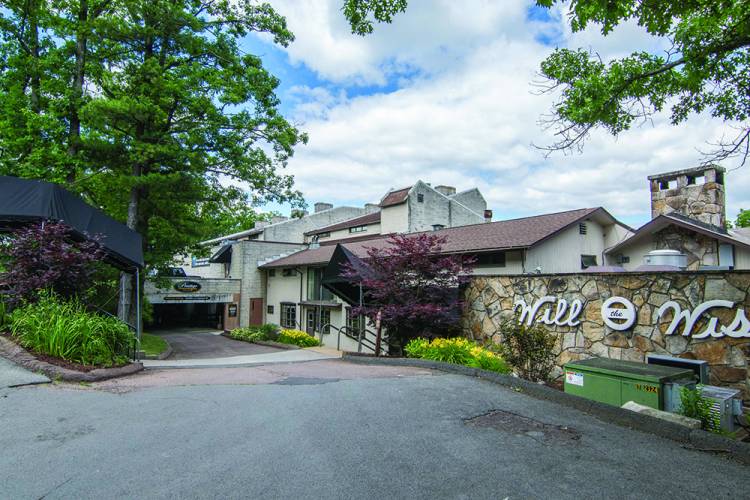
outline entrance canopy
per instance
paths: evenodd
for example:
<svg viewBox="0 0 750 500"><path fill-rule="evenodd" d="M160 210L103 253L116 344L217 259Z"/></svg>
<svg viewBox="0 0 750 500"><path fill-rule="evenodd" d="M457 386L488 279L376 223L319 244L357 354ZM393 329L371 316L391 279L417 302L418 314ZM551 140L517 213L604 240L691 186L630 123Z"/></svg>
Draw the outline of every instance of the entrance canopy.
<svg viewBox="0 0 750 500"><path fill-rule="evenodd" d="M31 222L46 220L62 221L73 229L75 238L87 239L98 237L109 263L123 270L133 270L133 268L140 268L144 266L141 235L92 206L86 203L78 196L53 183L5 176L0 176L0 232L7 232Z"/></svg>
<svg viewBox="0 0 750 500"><path fill-rule="evenodd" d="M359 305L362 298L361 296L362 288L359 284L341 275L348 268L355 270L361 276L366 276L370 273L369 268L365 262L341 244L338 244L329 262L325 268L321 282L323 286L346 302L351 305Z"/></svg>

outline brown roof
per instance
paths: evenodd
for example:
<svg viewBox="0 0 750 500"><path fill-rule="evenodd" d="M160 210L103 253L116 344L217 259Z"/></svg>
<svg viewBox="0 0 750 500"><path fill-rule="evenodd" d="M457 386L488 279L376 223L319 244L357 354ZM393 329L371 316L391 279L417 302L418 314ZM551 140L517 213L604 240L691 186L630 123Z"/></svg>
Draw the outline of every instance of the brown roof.
<svg viewBox="0 0 750 500"><path fill-rule="evenodd" d="M387 194L380 203L380 207L386 207L399 204L405 202L408 196L408 194L412 186L392 191Z"/></svg>
<svg viewBox="0 0 750 500"><path fill-rule="evenodd" d="M380 212L374 212L368 214L320 228L304 233L306 235L312 235L360 226L379 223L381 218L380 216Z"/></svg>
<svg viewBox="0 0 750 500"><path fill-rule="evenodd" d="M536 245L569 226L600 211L614 220L616 220L601 207L575 210L489 223L483 223L439 230L431 233L447 238L442 248L444 253L467 253L526 248ZM263 265L263 268L324 264L329 261L335 248L332 243L318 248L307 249ZM368 248L381 248L387 246L389 236L359 241L339 240L340 243L357 256L362 257L366 256Z"/></svg>

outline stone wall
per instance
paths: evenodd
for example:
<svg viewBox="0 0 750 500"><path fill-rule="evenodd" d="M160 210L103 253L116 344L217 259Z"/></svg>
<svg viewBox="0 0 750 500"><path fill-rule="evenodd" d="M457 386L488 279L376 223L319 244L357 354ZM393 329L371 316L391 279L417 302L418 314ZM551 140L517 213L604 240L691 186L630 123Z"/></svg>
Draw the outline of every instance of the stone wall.
<svg viewBox="0 0 750 500"><path fill-rule="evenodd" d="M744 399L750 399L750 380L748 376L748 359L750 355L750 323L740 321L750 309L750 272L733 271L726 272L630 273L604 274L595 273L522 276L480 276L473 278L465 292L464 330L470 339L500 343L503 339L499 327L503 320L515 317L514 306L519 300L530 306L546 298L531 320L544 326L556 337L557 377L562 374L561 368L566 362L595 356L643 362L646 354L651 353L706 360L711 364L711 384L735 387L742 390ZM623 332L605 325L603 305L611 297L621 297L634 305L634 324ZM695 312L700 305L713 300L729 301L709 309L699 317L688 336L683 336L684 321L670 334L669 329L676 313L669 307L660 315L659 310L667 301L673 301L684 311ZM581 301L581 310L571 322L575 327L564 324L576 300ZM694 338L707 330L724 337ZM567 310L557 315L561 301L566 301Z"/></svg>

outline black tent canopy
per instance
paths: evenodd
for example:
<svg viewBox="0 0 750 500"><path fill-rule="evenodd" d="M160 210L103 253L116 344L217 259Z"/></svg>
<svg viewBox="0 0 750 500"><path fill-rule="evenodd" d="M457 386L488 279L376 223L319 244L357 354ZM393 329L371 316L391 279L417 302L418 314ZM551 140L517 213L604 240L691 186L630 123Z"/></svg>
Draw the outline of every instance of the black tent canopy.
<svg viewBox="0 0 750 500"><path fill-rule="evenodd" d="M77 237L84 238L98 237L108 260L114 266L126 271L140 268L144 266L141 235L92 206L86 203L78 196L53 183L5 176L0 176L0 232L8 231L30 222L45 220L62 221L72 228Z"/></svg>
<svg viewBox="0 0 750 500"><path fill-rule="evenodd" d="M337 244L335 249L329 262L325 268L321 282L324 287L351 305L359 305L363 299L362 292L362 287L358 284L342 276L342 274L348 266L358 272L360 276L367 276L369 272L369 268L365 262L341 244Z"/></svg>

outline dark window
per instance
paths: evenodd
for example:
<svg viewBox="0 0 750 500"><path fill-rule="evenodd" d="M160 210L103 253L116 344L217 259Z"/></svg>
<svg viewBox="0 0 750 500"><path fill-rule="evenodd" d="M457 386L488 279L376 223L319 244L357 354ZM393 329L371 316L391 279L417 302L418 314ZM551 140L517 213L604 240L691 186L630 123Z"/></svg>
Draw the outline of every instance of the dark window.
<svg viewBox="0 0 750 500"><path fill-rule="evenodd" d="M364 232L367 231L367 226L365 225L360 225L362 226L357 226L349 228L349 232L352 233Z"/></svg>
<svg viewBox="0 0 750 500"><path fill-rule="evenodd" d="M588 234L587 233L587 227L586 223L579 223L579 234L584 235Z"/></svg>
<svg viewBox="0 0 750 500"><path fill-rule="evenodd" d="M581 269L585 269L592 266L596 266L597 264L597 259L596 255L581 255Z"/></svg>
<svg viewBox="0 0 750 500"><path fill-rule="evenodd" d="M346 311L346 325L349 332L355 335L358 335L360 331L363 331L365 323L364 318L361 314L356 316L352 314L352 308L347 306Z"/></svg>
<svg viewBox="0 0 750 500"><path fill-rule="evenodd" d="M333 293L321 286L324 268L308 268L307 281L307 296L308 300L318 300L329 301L333 300Z"/></svg>
<svg viewBox="0 0 750 500"><path fill-rule="evenodd" d="M329 232L324 232L319 234L318 233L318 238L325 238L330 237L331 233Z"/></svg>
<svg viewBox="0 0 750 500"><path fill-rule="evenodd" d="M417 202L421 203L424 202L424 194L419 193L418 195L417 193Z"/></svg>
<svg viewBox="0 0 750 500"><path fill-rule="evenodd" d="M274 306L272 305L268 305L267 308L267 314L274 314Z"/></svg>
<svg viewBox="0 0 750 500"><path fill-rule="evenodd" d="M692 185L696 184L696 178L693 176L687 176L687 185Z"/></svg>
<svg viewBox="0 0 750 500"><path fill-rule="evenodd" d="M506 263L506 256L505 252L494 252L490 253L481 254L477 255L476 265L485 265L492 266L505 267Z"/></svg>
<svg viewBox="0 0 750 500"><path fill-rule="evenodd" d="M276 273L276 270L274 269L269 269L268 272L268 276L271 277L275 277Z"/></svg>
<svg viewBox="0 0 750 500"><path fill-rule="evenodd" d="M433 226L432 224L432 229L435 231L443 229L445 226L441 224L434 224Z"/></svg>
<svg viewBox="0 0 750 500"><path fill-rule="evenodd" d="M290 277L295 275L294 270L293 268L284 268L282 271L282 276L286 277Z"/></svg>
<svg viewBox="0 0 750 500"><path fill-rule="evenodd" d="M617 262L620 264L628 263L630 262L630 258L629 256L621 255L619 257L618 255Z"/></svg>
<svg viewBox="0 0 750 500"><path fill-rule="evenodd" d="M331 313L329 309L325 309L321 308L320 311L318 331L322 330L324 334L330 334Z"/></svg>
<svg viewBox="0 0 750 500"><path fill-rule="evenodd" d="M296 324L296 305L291 303L281 303L281 312L280 325L285 328L295 328Z"/></svg>

